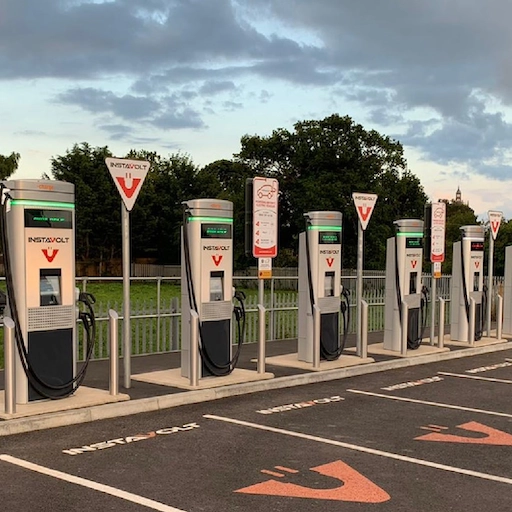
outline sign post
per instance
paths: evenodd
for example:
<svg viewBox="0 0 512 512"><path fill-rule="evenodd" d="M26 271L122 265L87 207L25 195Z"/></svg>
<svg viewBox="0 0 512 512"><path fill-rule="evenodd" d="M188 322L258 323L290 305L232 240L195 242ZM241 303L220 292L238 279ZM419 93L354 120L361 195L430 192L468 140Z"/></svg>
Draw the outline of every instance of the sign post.
<svg viewBox="0 0 512 512"><path fill-rule="evenodd" d="M124 375L124 387L128 390L131 386L131 355L130 296L130 224L129 213L134 205L150 167L150 163L146 161L123 159L107 157L105 162L122 199L121 209L122 237L123 283L123 353Z"/></svg>
<svg viewBox="0 0 512 512"><path fill-rule="evenodd" d="M357 262L357 274L356 297L357 324L356 343L356 352L358 356L362 357L362 332L361 309L363 290L363 254L364 232L367 227L375 205L378 195L366 193L353 193L352 195L356 210L359 219L358 226L358 239Z"/></svg>
<svg viewBox="0 0 512 512"><path fill-rule="evenodd" d="M430 343L433 347L435 338L435 315L436 293L436 279L441 278L441 265L445 258L445 241L446 219L446 202L442 202L432 203L430 225L431 232L430 237L431 242L430 247L430 260L432 264L431 289L431 302ZM439 347L443 346L443 340L438 340Z"/></svg>
<svg viewBox="0 0 512 512"><path fill-rule="evenodd" d="M503 214L501 211L488 211L489 227L490 227L489 234L489 251L488 274L488 295L486 317L486 326L487 336L490 337L491 325L491 317L493 294L493 270L494 248L494 240L496 239L500 226Z"/></svg>
<svg viewBox="0 0 512 512"><path fill-rule="evenodd" d="M277 179L261 177L254 177L253 182L253 195L252 199L253 221L253 244L252 251L253 255L258 261L258 308L260 317L259 323L260 329L266 325L264 317L265 313L264 302L264 280L272 278L272 258L277 257L278 241L278 206L279 184ZM258 373L264 373L266 332L259 332L259 342Z"/></svg>

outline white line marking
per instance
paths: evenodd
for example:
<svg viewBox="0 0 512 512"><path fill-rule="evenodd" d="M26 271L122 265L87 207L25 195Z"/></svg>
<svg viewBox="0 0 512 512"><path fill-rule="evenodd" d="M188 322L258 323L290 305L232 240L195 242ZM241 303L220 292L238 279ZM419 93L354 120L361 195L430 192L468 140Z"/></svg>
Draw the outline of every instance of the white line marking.
<svg viewBox="0 0 512 512"><path fill-rule="evenodd" d="M471 476L478 478L512 485L512 479L510 478L494 475L437 463L426 460L414 458L380 450L365 447L302 433L240 420L214 415L204 415L205 418L216 420L257 429L321 443L344 448L368 454L375 455L437 469L459 474Z"/></svg>
<svg viewBox="0 0 512 512"><path fill-rule="evenodd" d="M489 378L481 377L473 375L461 374L445 372L438 372L438 374L446 376L456 377L463 378L493 382L509 384L512 384L512 380L501 379L493 378Z"/></svg>
<svg viewBox="0 0 512 512"><path fill-rule="evenodd" d="M162 512L186 512L153 500L103 484L48 468L14 457L2 453L0 460L19 466L26 469L91 489L107 494Z"/></svg>
<svg viewBox="0 0 512 512"><path fill-rule="evenodd" d="M449 404L426 401L403 397L374 393L360 390L348 389L348 392L381 398L413 403L443 408L459 410L495 416L512 418L512 414L498 412L461 406Z"/></svg>

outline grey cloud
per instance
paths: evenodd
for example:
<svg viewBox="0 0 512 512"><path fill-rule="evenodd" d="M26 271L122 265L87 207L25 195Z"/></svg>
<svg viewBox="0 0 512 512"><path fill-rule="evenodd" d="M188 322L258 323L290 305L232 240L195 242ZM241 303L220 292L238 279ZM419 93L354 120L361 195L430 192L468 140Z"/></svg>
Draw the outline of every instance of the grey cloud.
<svg viewBox="0 0 512 512"><path fill-rule="evenodd" d="M126 140L131 133L133 132L133 128L131 126L119 124L105 124L97 127L109 133L109 139L114 140Z"/></svg>
<svg viewBox="0 0 512 512"><path fill-rule="evenodd" d="M78 105L85 110L95 113L111 113L123 119L130 120L145 118L151 115L159 106L158 102L152 99L144 97L137 97L132 95L116 96L113 92L90 88L76 88L68 91L57 96L56 100L62 103Z"/></svg>
<svg viewBox="0 0 512 512"><path fill-rule="evenodd" d="M236 87L233 81L210 81L203 84L199 90L199 93L203 95L215 95L223 92L232 91L236 90Z"/></svg>
<svg viewBox="0 0 512 512"><path fill-rule="evenodd" d="M491 177L495 179L506 180L510 179L512 175L512 167L507 164L507 153L512 134L512 124L506 122L502 114L485 112L480 104L480 109L473 109L464 120L447 119L413 123L405 135L399 137L404 144L414 146L423 153L425 157L441 164L467 164L474 172Z"/></svg>
<svg viewBox="0 0 512 512"><path fill-rule="evenodd" d="M222 104L225 110L232 111L238 110L243 108L243 103L230 101L226 101Z"/></svg>
<svg viewBox="0 0 512 512"><path fill-rule="evenodd" d="M304 51L295 41L279 37L268 39L249 24L238 20L235 4L228 0L205 1L200 0L182 0L178 2L142 2L121 0L99 3L76 4L70 0L46 0L40 3L29 0L3 0L0 27L0 79L12 78L57 77L92 78L107 74L124 74L138 77L143 72L157 73L162 69L194 63L200 67L212 61L222 60L228 65L241 59L298 58Z"/></svg>
<svg viewBox="0 0 512 512"><path fill-rule="evenodd" d="M180 111L168 111L158 116L153 120L152 124L157 127L165 130L191 128L197 129L206 127L198 112L190 108L185 108Z"/></svg>

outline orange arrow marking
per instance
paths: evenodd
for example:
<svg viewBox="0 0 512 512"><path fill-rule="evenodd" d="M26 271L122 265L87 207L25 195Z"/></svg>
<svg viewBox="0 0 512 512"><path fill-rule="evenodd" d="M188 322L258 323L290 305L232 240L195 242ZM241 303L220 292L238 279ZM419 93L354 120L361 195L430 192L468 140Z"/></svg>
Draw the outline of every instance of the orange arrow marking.
<svg viewBox="0 0 512 512"><path fill-rule="evenodd" d="M482 437L469 437L450 434L445 434L437 432L424 435L414 438L418 440L440 442L448 442L472 444L497 445L500 446L512 446L512 435L485 425L473 421L459 425L456 427L467 431L479 433L485 435Z"/></svg>
<svg viewBox="0 0 512 512"><path fill-rule="evenodd" d="M323 475L334 478L342 482L341 486L330 489L315 489L295 484L281 482L273 479L234 491L240 493L266 495L324 500L345 501L363 503L380 503L390 500L390 495L365 477L346 464L341 461L336 461L309 469ZM288 473L293 471L287 469Z"/></svg>

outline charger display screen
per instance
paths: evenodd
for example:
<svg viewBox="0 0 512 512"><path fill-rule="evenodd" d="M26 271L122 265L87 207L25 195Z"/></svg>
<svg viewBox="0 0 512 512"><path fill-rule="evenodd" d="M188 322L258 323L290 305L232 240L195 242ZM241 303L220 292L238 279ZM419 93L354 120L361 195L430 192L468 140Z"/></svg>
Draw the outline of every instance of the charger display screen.
<svg viewBox="0 0 512 512"><path fill-rule="evenodd" d="M415 249L422 248L423 246L423 238L419 237L407 237L406 240L406 248L409 249Z"/></svg>
<svg viewBox="0 0 512 512"><path fill-rule="evenodd" d="M320 231L319 234L319 244L337 244L337 245L341 244L341 233L336 231Z"/></svg>
<svg viewBox="0 0 512 512"><path fill-rule="evenodd" d="M201 224L201 238L205 239L209 238L210 239L232 239L232 226L229 224L213 224L209 223L207 224Z"/></svg>
<svg viewBox="0 0 512 512"><path fill-rule="evenodd" d="M73 214L72 211L67 210L35 209L24 209L24 219L25 227L38 228L72 229Z"/></svg>

